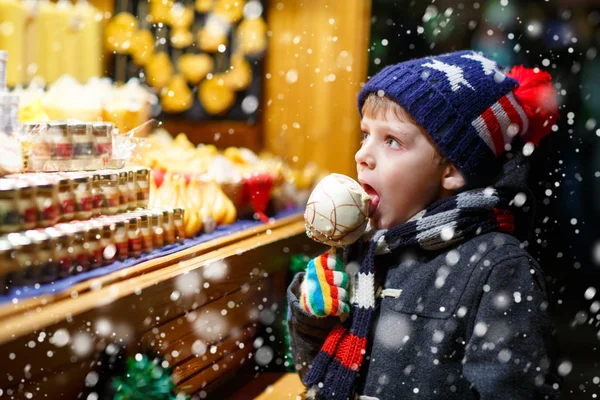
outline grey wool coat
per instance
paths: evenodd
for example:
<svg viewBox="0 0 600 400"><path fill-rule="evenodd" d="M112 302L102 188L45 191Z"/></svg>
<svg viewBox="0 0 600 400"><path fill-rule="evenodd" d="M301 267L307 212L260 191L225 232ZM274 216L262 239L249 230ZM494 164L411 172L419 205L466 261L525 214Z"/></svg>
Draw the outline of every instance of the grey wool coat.
<svg viewBox="0 0 600 400"><path fill-rule="evenodd" d="M502 233L488 233L473 238L459 245L435 253L416 249L407 250L403 253L378 256L376 260L376 280L378 284L375 315L366 356L356 381L354 398L369 400L426 399L540 399L557 397L557 377L552 373L555 354L553 330L549 317L544 275L540 268L515 237ZM299 302L300 286L305 273L298 273L288 289L288 319L294 363L301 377L305 374L332 327L341 322L337 317L316 318L304 311Z"/></svg>

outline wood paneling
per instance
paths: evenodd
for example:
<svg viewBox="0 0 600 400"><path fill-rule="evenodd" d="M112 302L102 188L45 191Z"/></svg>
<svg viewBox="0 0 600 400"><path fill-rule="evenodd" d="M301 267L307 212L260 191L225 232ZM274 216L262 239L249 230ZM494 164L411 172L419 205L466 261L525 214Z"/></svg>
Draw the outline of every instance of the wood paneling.
<svg viewBox="0 0 600 400"><path fill-rule="evenodd" d="M370 0L283 0L269 2L268 17L271 33L266 66L265 107L263 122L265 129L265 145L270 151L283 156L288 162L296 162L300 165L312 161L331 171L355 175L354 155L360 141L359 118L356 102L361 85L366 79L368 55L368 39L370 23Z"/></svg>

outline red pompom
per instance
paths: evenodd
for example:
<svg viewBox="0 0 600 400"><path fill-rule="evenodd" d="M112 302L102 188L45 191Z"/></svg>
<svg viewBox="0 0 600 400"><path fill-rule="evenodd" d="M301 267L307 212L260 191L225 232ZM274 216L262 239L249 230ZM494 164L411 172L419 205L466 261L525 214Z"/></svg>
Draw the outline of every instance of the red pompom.
<svg viewBox="0 0 600 400"><path fill-rule="evenodd" d="M530 142L537 146L542 138L551 132L552 126L558 121L558 106L556 96L556 92L552 84L552 79L550 74L542 70L526 68L521 65L512 68L508 75L519 82L519 87L513 90L515 97L523 109L529 121L528 129L524 136L525 142Z"/></svg>

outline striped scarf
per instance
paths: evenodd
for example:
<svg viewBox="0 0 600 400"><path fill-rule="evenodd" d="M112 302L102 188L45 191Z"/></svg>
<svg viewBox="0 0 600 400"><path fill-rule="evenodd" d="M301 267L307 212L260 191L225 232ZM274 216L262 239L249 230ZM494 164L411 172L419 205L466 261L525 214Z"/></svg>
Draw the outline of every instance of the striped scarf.
<svg viewBox="0 0 600 400"><path fill-rule="evenodd" d="M332 329L304 378L304 383L309 388L309 394L328 399L345 400L351 395L355 379L363 362L367 347L367 336L370 330L375 306L375 256L379 254L391 253L404 250L408 247L419 247L426 250L437 250L448 247L477 235L495 231L513 233L515 228L512 214L508 209L514 203L514 190L488 188L468 191L438 201L409 220L388 230L370 231L366 254L360 266L352 295L350 316L341 324Z"/></svg>

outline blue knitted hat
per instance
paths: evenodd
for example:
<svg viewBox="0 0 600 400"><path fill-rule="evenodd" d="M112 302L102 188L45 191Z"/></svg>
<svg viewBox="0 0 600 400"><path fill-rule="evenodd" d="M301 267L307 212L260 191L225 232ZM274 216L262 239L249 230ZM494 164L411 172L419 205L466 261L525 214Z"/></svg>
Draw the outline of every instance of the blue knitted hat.
<svg viewBox="0 0 600 400"><path fill-rule="evenodd" d="M401 105L428 134L441 152L446 157L461 171L470 186L489 183L501 170L503 153L509 148L511 142L518 136L525 142L531 142L537 145L540 139L549 133L557 117L556 93L552 87L550 75L538 69L515 67L507 74L493 61L474 51L458 51L437 56L407 61L386 67L370 79L359 92L358 105L360 113L369 93L376 93L381 96L386 96Z"/></svg>

